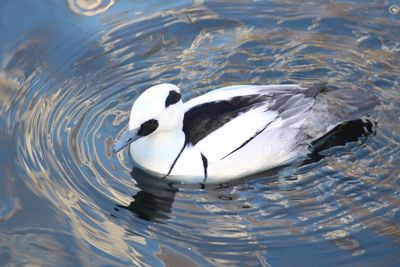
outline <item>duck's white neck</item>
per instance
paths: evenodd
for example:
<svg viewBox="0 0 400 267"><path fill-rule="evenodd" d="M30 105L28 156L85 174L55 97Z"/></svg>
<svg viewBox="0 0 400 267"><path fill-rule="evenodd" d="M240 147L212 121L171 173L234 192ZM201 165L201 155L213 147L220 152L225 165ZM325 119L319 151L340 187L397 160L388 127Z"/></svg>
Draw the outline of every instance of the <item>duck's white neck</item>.
<svg viewBox="0 0 400 267"><path fill-rule="evenodd" d="M170 170L172 165L185 145L185 134L180 128L175 131L171 131L159 132L139 139L130 145L130 153L134 161L142 168L147 170L155 175L163 177L163 176L167 175Z"/></svg>

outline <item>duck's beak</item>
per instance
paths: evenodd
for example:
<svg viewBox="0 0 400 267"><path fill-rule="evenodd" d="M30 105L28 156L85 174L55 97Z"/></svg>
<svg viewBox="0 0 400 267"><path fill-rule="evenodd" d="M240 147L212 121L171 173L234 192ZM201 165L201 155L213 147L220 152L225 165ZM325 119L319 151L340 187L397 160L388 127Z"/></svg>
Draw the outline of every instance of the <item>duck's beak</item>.
<svg viewBox="0 0 400 267"><path fill-rule="evenodd" d="M136 128L131 130L126 130L119 139L114 145L113 148L113 152L115 153L119 151L130 144L135 141L140 137L138 134L138 129Z"/></svg>

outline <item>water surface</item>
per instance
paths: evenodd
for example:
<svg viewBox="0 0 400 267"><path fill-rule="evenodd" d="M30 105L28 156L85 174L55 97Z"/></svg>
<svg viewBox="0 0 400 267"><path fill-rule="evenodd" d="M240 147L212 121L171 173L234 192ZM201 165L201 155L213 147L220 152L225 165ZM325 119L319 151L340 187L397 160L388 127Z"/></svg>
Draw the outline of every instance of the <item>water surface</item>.
<svg viewBox="0 0 400 267"><path fill-rule="evenodd" d="M400 87L400 3L395 1L238 1L166 1L90 0L0 1L0 266L21 266L32 264L43 266L307 266L395 266L400 264L400 179ZM203 187L171 185L152 179L138 170L132 170L132 162L127 151L114 155L110 149L115 138L127 125L130 107L137 95L155 83L168 82L177 84L187 99L217 87L238 84L300 83L306 85L325 80L336 87L360 90L377 98L381 104L373 115L378 121L376 133L367 138L332 150L320 161L293 168L274 170L228 184Z"/></svg>

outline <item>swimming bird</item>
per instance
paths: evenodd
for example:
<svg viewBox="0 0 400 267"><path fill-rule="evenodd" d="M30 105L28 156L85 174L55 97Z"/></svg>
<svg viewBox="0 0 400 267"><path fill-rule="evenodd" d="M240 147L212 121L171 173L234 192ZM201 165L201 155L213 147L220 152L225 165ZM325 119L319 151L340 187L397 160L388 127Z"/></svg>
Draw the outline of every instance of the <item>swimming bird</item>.
<svg viewBox="0 0 400 267"><path fill-rule="evenodd" d="M243 85L223 87L196 97L184 103L179 88L172 84L160 84L151 87L143 92L132 105L128 128L115 144L113 149L115 153L129 145L131 157L138 167L157 177L183 183L219 183L270 169L274 167L292 162L309 154L312 149L312 144L342 123L361 118L375 106L375 99L366 96L356 90L345 89L331 90L323 83L307 87L295 84L273 85Z"/></svg>

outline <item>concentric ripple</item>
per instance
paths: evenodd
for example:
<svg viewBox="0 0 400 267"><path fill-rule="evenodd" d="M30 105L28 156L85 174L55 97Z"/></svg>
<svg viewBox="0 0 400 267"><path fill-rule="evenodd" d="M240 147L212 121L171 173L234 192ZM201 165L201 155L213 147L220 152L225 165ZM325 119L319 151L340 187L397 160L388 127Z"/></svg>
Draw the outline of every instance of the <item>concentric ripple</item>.
<svg viewBox="0 0 400 267"><path fill-rule="evenodd" d="M78 15L91 16L104 12L108 9L113 5L115 4L115 0L104 0L106 1L98 0L66 0L69 8L71 11Z"/></svg>
<svg viewBox="0 0 400 267"><path fill-rule="evenodd" d="M0 165L25 185L40 199L55 210L55 217L60 226L58 235L71 237L74 249L52 256L49 261L67 265L65 253L78 253L77 265L154 266L183 264L187 266L282 266L319 264L336 266L344 262L356 266L366 264L393 265L398 258L400 239L399 213L400 135L400 102L399 77L400 53L399 16L395 15L392 4L308 3L284 5L278 1L260 2L203 2L150 5L142 4L138 7L126 1L99 1L98 6L107 6L100 17L93 16L91 34L66 40L64 35L55 33L49 39L33 40L20 45L3 60L0 76L1 95L0 106L0 124L6 129L0 132L0 148L15 150L14 163L0 155ZM111 148L115 138L127 125L130 107L137 95L153 84L167 82L179 84L186 100L216 87L237 84L312 83L324 80L335 86L360 90L377 97L381 104L372 116L378 123L376 133L365 140L329 150L322 160L299 166L289 166L223 185L206 186L181 186L156 180L134 168L128 152L113 154ZM28 204L17 198L15 202L8 200L0 208L0 220L9 220ZM19 248L4 245L20 238L20 232L0 236L0 248L10 249L10 261L19 262ZM43 232L44 249L66 250L48 230L41 229L37 240ZM15 196L13 183L9 182L9 199ZM31 256L41 265L36 249ZM68 1L68 5L82 3L86 1ZM384 263L389 256L394 261Z"/></svg>

